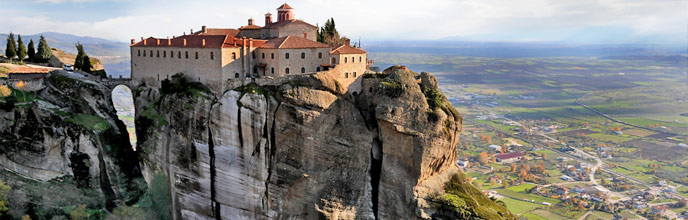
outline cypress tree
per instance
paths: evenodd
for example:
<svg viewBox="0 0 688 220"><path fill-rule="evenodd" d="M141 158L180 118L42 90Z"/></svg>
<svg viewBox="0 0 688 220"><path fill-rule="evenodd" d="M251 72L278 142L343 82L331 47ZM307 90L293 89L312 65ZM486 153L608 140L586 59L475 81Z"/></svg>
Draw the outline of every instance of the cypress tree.
<svg viewBox="0 0 688 220"><path fill-rule="evenodd" d="M34 42L31 38L30 41L28 45L28 60L32 62L34 61L34 57L36 53L35 48Z"/></svg>
<svg viewBox="0 0 688 220"><path fill-rule="evenodd" d="M86 72L88 73L92 73L91 68L92 70L92 64L90 58L89 59L88 55L84 55L82 59L83 65L82 63L82 67L80 67L81 70Z"/></svg>
<svg viewBox="0 0 688 220"><path fill-rule="evenodd" d="M16 56L16 44L13 33L8 34L6 49L5 52L5 54L10 61Z"/></svg>
<svg viewBox="0 0 688 220"><path fill-rule="evenodd" d="M52 52L50 47L48 45L43 35L41 35L38 47L38 49L35 59L39 62L47 62L50 58L52 56Z"/></svg>
<svg viewBox="0 0 688 220"><path fill-rule="evenodd" d="M76 46L78 53L77 53L74 65L74 68L82 69L82 67L84 64L83 59L84 61L84 56L86 56L86 55L83 49L83 45L82 45L79 43L77 43Z"/></svg>
<svg viewBox="0 0 688 220"><path fill-rule="evenodd" d="M18 45L17 52L18 58L20 62L23 62L26 57L27 53L27 49L21 37L21 35L18 35Z"/></svg>

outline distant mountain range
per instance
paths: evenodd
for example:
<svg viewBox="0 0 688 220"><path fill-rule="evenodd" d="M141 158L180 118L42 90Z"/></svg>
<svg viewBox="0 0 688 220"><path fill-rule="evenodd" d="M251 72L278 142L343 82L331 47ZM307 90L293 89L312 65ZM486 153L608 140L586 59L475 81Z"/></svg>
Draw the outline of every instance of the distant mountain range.
<svg viewBox="0 0 688 220"><path fill-rule="evenodd" d="M77 36L69 34L66 34L51 32L42 33L33 35L22 35L24 43L28 45L29 39L33 39L36 48L41 35L45 37L50 47L57 48L70 53L76 53L75 44L79 42L84 46L85 52L91 56L116 56L129 57L129 48L127 43L108 40L99 38L82 36ZM0 48L3 54L6 47L6 39L8 34L4 33L0 33ZM15 33L15 40L18 33Z"/></svg>

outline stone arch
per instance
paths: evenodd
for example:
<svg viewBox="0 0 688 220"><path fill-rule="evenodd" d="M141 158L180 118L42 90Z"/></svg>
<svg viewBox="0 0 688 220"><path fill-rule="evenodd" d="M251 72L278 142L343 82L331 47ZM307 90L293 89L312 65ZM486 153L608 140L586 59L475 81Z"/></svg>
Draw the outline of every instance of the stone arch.
<svg viewBox="0 0 688 220"><path fill-rule="evenodd" d="M134 151L136 151L136 144L137 139L135 129L135 124L134 120L135 114L135 108L132 90L127 85L122 84L115 86L112 90L111 96L113 104L115 108L118 119L124 123L126 127L131 145Z"/></svg>

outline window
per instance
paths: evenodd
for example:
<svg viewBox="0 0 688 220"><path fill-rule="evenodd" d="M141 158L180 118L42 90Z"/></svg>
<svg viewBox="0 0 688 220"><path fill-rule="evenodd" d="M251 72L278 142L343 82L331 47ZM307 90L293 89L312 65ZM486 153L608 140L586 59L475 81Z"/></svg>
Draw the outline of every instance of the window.
<svg viewBox="0 0 688 220"><path fill-rule="evenodd" d="M331 64L334 64L332 65L336 64L336 58L332 58L331 60Z"/></svg>
<svg viewBox="0 0 688 220"><path fill-rule="evenodd" d="M255 74L259 71L258 70L257 66L254 66L253 71L254 75Z"/></svg>
<svg viewBox="0 0 688 220"><path fill-rule="evenodd" d="M185 58L188 59L189 57L188 51L185 51Z"/></svg>
<svg viewBox="0 0 688 220"><path fill-rule="evenodd" d="M138 55L136 56L141 56L141 52L142 51L138 50Z"/></svg>
<svg viewBox="0 0 688 220"><path fill-rule="evenodd" d="M356 72L353 72L353 76L354 78L358 75L357 74Z"/></svg>
<svg viewBox="0 0 688 220"><path fill-rule="evenodd" d="M288 53L285 54L285 59L289 59L290 54Z"/></svg>
<svg viewBox="0 0 688 220"><path fill-rule="evenodd" d="M154 51L150 50L150 57L153 57L153 52Z"/></svg>
<svg viewBox="0 0 688 220"><path fill-rule="evenodd" d="M235 73L235 78L239 78L239 73Z"/></svg>
<svg viewBox="0 0 688 220"><path fill-rule="evenodd" d="M274 59L274 53L271 53L271 59Z"/></svg>
<svg viewBox="0 0 688 220"><path fill-rule="evenodd" d="M305 55L306 57L305 53L302 52L301 54L301 58L304 59L305 59Z"/></svg>
<svg viewBox="0 0 688 220"><path fill-rule="evenodd" d="M322 69L318 66L316 69L317 72L320 72L321 70Z"/></svg>
<svg viewBox="0 0 688 220"><path fill-rule="evenodd" d="M156 57L160 57L160 55L159 51L160 50L156 51Z"/></svg>
<svg viewBox="0 0 688 220"><path fill-rule="evenodd" d="M234 51L232 54L232 59L236 60L237 58L236 54Z"/></svg>
<svg viewBox="0 0 688 220"><path fill-rule="evenodd" d="M318 58L321 59L322 57L322 53L320 53L322 52L318 53Z"/></svg>
<svg viewBox="0 0 688 220"><path fill-rule="evenodd" d="M265 59L265 53L262 53L261 58L264 59Z"/></svg>
<svg viewBox="0 0 688 220"><path fill-rule="evenodd" d="M346 59L344 59L344 63L347 63L347 57L343 57Z"/></svg>
<svg viewBox="0 0 688 220"><path fill-rule="evenodd" d="M214 52L210 52L210 59L213 60L214 58Z"/></svg>
<svg viewBox="0 0 688 220"><path fill-rule="evenodd" d="M253 51L252 54L252 59L256 59L255 51Z"/></svg>
<svg viewBox="0 0 688 220"><path fill-rule="evenodd" d="M170 51L170 57L173 58L174 56L174 52L172 51Z"/></svg>
<svg viewBox="0 0 688 220"><path fill-rule="evenodd" d="M198 53L199 52L195 52L195 59L198 59L199 58Z"/></svg>
<svg viewBox="0 0 688 220"><path fill-rule="evenodd" d="M274 67L272 67L271 70L271 74L274 74Z"/></svg>
<svg viewBox="0 0 688 220"><path fill-rule="evenodd" d="M163 51L163 58L166 58L166 51Z"/></svg>
<svg viewBox="0 0 688 220"><path fill-rule="evenodd" d="M359 56L359 62L362 62L362 56Z"/></svg>
<svg viewBox="0 0 688 220"><path fill-rule="evenodd" d="M181 58L181 53L182 52L178 51L178 58L181 59L182 57Z"/></svg>
<svg viewBox="0 0 688 220"><path fill-rule="evenodd" d="M349 73L347 72L345 72L345 78L348 78Z"/></svg>
<svg viewBox="0 0 688 220"><path fill-rule="evenodd" d="M146 57L146 51L144 49L143 54L143 56Z"/></svg>
<svg viewBox="0 0 688 220"><path fill-rule="evenodd" d="M306 71L304 67L301 68L301 73L305 73L305 71Z"/></svg>
<svg viewBox="0 0 688 220"><path fill-rule="evenodd" d="M290 72L289 68L286 68L285 71L286 74L289 74L289 70Z"/></svg>
<svg viewBox="0 0 688 220"><path fill-rule="evenodd" d="M353 56L351 60L352 62L353 64L355 62L355 58Z"/></svg>

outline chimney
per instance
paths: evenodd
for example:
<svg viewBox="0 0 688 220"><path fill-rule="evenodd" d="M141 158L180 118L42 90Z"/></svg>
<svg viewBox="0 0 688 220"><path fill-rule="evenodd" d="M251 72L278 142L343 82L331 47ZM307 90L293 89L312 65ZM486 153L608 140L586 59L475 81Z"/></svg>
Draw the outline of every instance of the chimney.
<svg viewBox="0 0 688 220"><path fill-rule="evenodd" d="M131 43L132 45L135 44L135 39L131 39Z"/></svg>
<svg viewBox="0 0 688 220"><path fill-rule="evenodd" d="M345 43L345 45L350 46L351 44L350 43L350 39L346 38Z"/></svg>
<svg viewBox="0 0 688 220"><path fill-rule="evenodd" d="M185 37L183 40L183 46L187 46L187 40Z"/></svg>
<svg viewBox="0 0 688 220"><path fill-rule="evenodd" d="M202 33L207 33L207 28L204 24L202 27Z"/></svg>
<svg viewBox="0 0 688 220"><path fill-rule="evenodd" d="M186 32L183 32L183 36L187 35L186 34Z"/></svg>
<svg viewBox="0 0 688 220"><path fill-rule="evenodd" d="M206 44L206 40L204 39L202 39L202 46L205 46Z"/></svg>
<svg viewBox="0 0 688 220"><path fill-rule="evenodd" d="M156 41L157 44L155 45L160 45L160 39L157 39L157 43Z"/></svg>
<svg viewBox="0 0 688 220"><path fill-rule="evenodd" d="M146 39L142 39L145 46L146 44L147 46L147 40Z"/></svg>
<svg viewBox="0 0 688 220"><path fill-rule="evenodd" d="M255 19L251 18L249 19L248 20L248 25L253 25L254 24L254 20Z"/></svg>
<svg viewBox="0 0 688 220"><path fill-rule="evenodd" d="M267 26L272 23L272 18L270 13L266 13L265 16L265 26Z"/></svg>
<svg viewBox="0 0 688 220"><path fill-rule="evenodd" d="M194 34L193 29L190 29L190 35L193 35Z"/></svg>
<svg viewBox="0 0 688 220"><path fill-rule="evenodd" d="M171 39L168 38L167 40L168 46L171 46Z"/></svg>

